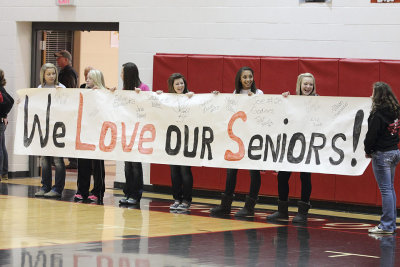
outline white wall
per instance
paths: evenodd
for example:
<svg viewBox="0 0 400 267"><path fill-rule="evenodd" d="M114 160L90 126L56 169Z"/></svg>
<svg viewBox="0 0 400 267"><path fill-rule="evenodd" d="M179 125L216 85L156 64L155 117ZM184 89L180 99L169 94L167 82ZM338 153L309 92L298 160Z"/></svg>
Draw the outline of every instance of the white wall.
<svg viewBox="0 0 400 267"><path fill-rule="evenodd" d="M139 66L141 79L151 86L153 55L158 52L179 53L280 56L359 58L400 59L400 4L371 4L369 0L333 0L331 4L299 4L299 0L205 0L199 1L177 0L114 0L77 0L77 7L57 7L54 0L1 0L0 5L0 60L0 68L4 69L8 80L7 89L12 92L17 89L29 86L30 64L30 21L99 22L104 21L119 22L120 28L119 66L128 61L133 61ZM10 171L28 170L26 157L12 157L10 164ZM12 155L12 123L7 131L8 139L7 144Z"/></svg>

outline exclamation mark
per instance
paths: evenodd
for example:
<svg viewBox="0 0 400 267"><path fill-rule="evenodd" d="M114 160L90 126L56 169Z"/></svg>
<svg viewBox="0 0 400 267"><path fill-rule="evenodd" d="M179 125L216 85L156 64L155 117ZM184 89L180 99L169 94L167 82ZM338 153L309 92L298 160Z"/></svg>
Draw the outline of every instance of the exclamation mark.
<svg viewBox="0 0 400 267"><path fill-rule="evenodd" d="M355 117L353 131L353 152L355 152L357 148L360 136L362 123L364 118L364 114L363 110L358 110ZM351 165L352 167L356 166L357 162L357 161L354 157L351 161Z"/></svg>

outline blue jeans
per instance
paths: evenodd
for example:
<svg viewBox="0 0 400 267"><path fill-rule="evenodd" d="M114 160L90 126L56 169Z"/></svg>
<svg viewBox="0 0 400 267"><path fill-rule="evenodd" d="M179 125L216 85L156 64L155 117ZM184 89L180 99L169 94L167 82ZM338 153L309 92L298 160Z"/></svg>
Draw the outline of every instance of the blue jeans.
<svg viewBox="0 0 400 267"><path fill-rule="evenodd" d="M7 126L2 122L0 122L0 175L8 174L8 155L5 144L5 131Z"/></svg>
<svg viewBox="0 0 400 267"><path fill-rule="evenodd" d="M42 174L42 189L46 192L52 190L56 192L61 194L64 188L65 184L66 171L65 164L63 158L59 157L42 156L41 160ZM52 189L52 162L54 159L55 167L55 183Z"/></svg>
<svg viewBox="0 0 400 267"><path fill-rule="evenodd" d="M396 167L400 160L400 150L392 150L383 152L379 151L372 153L372 165L376 181L380 190L382 198L382 214L380 222L380 228L384 230L391 231L396 230L396 219L397 215L396 202L396 195L394 187L394 183L395 171Z"/></svg>

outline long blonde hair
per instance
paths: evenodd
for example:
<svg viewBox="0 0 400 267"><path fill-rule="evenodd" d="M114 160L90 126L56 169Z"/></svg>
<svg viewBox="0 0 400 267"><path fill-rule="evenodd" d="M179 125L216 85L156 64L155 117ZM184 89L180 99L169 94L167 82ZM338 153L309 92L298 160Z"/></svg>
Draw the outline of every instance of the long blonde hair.
<svg viewBox="0 0 400 267"><path fill-rule="evenodd" d="M99 70L95 69L93 69L89 71L88 76L89 77L93 80L94 86L99 88L100 89L106 89L104 79L103 73Z"/></svg>
<svg viewBox="0 0 400 267"><path fill-rule="evenodd" d="M54 86L55 86L59 85L58 76L58 71L55 65L51 63L46 63L44 64L43 64L40 70L40 82L42 87L44 87L46 83L45 78L45 73L47 69L54 69L56 74L56 77L54 82Z"/></svg>
<svg viewBox="0 0 400 267"><path fill-rule="evenodd" d="M314 76L310 73L303 73L298 76L298 77L296 85L296 94L298 95L302 95L301 89L301 85L303 78L308 77L313 79L313 91L308 95L316 95L316 85Z"/></svg>

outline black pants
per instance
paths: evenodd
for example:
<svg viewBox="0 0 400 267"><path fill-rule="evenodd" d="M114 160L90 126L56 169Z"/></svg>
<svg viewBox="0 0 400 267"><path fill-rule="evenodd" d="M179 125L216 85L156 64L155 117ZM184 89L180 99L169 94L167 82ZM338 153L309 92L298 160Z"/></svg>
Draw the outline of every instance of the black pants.
<svg viewBox="0 0 400 267"><path fill-rule="evenodd" d="M260 171L258 170L249 170L251 179L249 195L252 198L257 200L258 196L261 184L261 178ZM231 197L234 193L236 185L238 169L227 169L227 174L226 183L225 194Z"/></svg>
<svg viewBox="0 0 400 267"><path fill-rule="evenodd" d="M90 183L90 179L93 172L94 183L94 187L91 191L91 194L97 196L97 197L104 196L105 188L105 177L104 160L85 159L79 158L78 161L78 177L77 181L78 191L77 193L82 195L85 199L89 194Z"/></svg>
<svg viewBox="0 0 400 267"><path fill-rule="evenodd" d="M284 201L288 201L289 189L289 181L291 174L291 172L281 171L279 171L278 176L278 188L279 200ZM309 202L312 189L311 178L311 173L302 172L300 173L301 185L301 199L302 201L307 203Z"/></svg>
<svg viewBox="0 0 400 267"><path fill-rule="evenodd" d="M126 197L128 198L132 198L138 200L140 200L142 196L143 188L143 175L142 164L139 162L127 162L126 160L125 165L125 176L126 182L124 186L123 191Z"/></svg>
<svg viewBox="0 0 400 267"><path fill-rule="evenodd" d="M190 203L192 200L193 177L190 166L172 165L171 166L170 164L173 196L174 200L178 200L180 201L184 200Z"/></svg>

